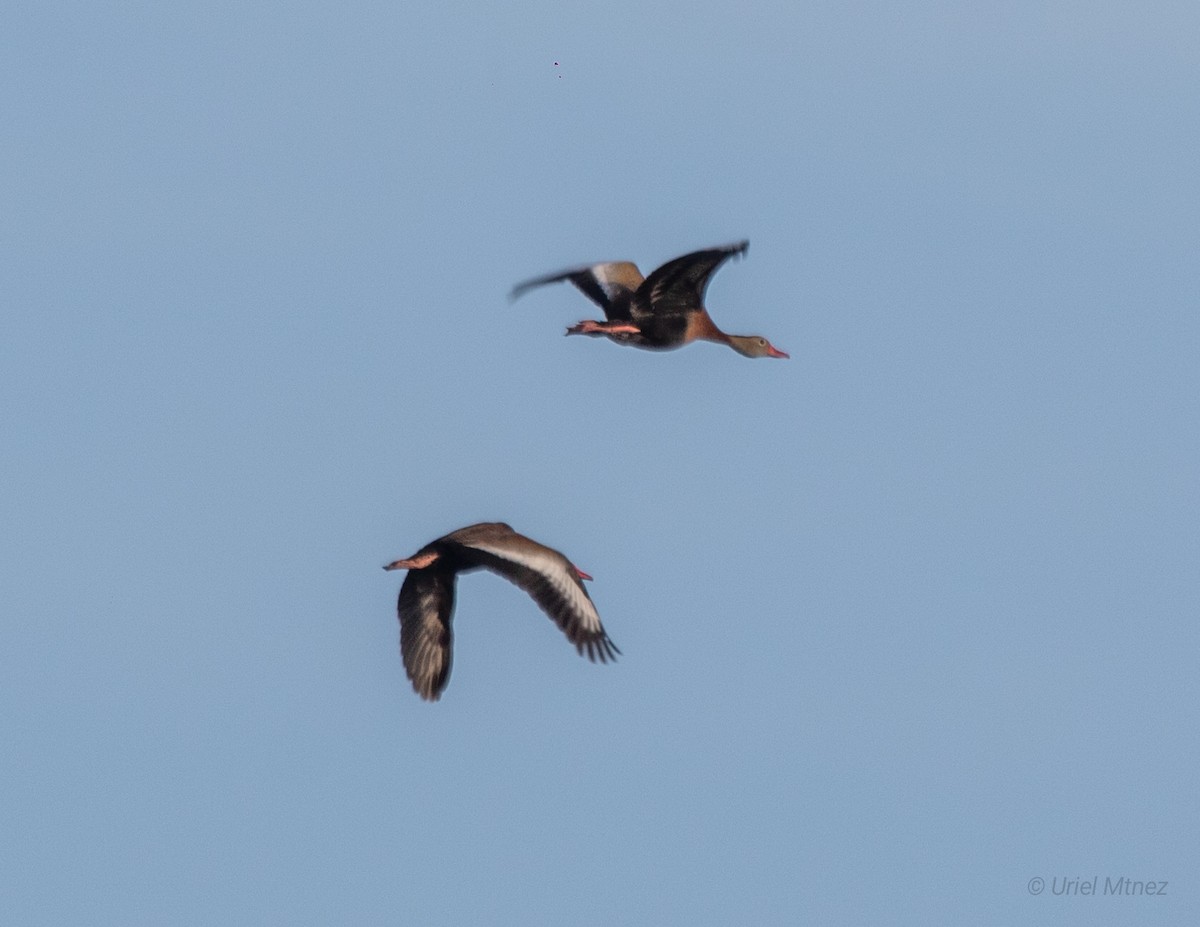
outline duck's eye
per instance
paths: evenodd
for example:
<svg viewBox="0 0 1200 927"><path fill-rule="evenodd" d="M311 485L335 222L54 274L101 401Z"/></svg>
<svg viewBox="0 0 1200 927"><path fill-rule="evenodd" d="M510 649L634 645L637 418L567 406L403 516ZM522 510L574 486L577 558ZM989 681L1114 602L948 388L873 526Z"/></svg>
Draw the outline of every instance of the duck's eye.
<svg viewBox="0 0 1200 927"><path fill-rule="evenodd" d="M767 343L765 339L766 338L759 338L758 340L758 344L765 347Z"/></svg>

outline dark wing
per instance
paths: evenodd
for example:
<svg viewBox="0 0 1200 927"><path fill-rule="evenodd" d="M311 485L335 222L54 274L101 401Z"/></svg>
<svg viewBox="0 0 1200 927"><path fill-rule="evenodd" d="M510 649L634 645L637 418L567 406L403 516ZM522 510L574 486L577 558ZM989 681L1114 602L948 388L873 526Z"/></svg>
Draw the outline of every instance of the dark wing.
<svg viewBox="0 0 1200 927"><path fill-rule="evenodd" d="M711 276L722 263L732 256L746 253L749 242L744 240L735 244L691 253L672 260L653 271L640 288L634 302L633 313L636 322L639 313L666 314L692 312L702 307L704 294Z"/></svg>
<svg viewBox="0 0 1200 927"><path fill-rule="evenodd" d="M612 321L629 319L628 303L644 279L637 267L632 262L606 262L583 267L579 267L527 280L516 285L510 293L510 300L515 300L531 289L547 284L568 280L604 311L606 318Z"/></svg>
<svg viewBox="0 0 1200 927"><path fill-rule="evenodd" d="M607 662L615 659L620 652L607 635L596 609L574 567L562 554L514 532L509 538L482 538L463 544L472 551L478 564L504 577L528 593L545 613L554 621L581 654L586 654L591 661Z"/></svg>
<svg viewBox="0 0 1200 927"><path fill-rule="evenodd" d="M432 701L438 700L448 681L451 667L452 651L451 621L454 603L455 573L432 567L409 571L401 587L398 602L398 612L401 629L401 651L405 668L415 690L422 698Z"/></svg>

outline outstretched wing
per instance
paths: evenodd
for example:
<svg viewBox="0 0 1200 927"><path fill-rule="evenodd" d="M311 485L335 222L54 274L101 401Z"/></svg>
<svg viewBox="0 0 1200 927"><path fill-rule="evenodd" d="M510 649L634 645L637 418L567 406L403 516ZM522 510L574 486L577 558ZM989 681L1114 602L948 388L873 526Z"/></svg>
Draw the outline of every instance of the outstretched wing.
<svg viewBox="0 0 1200 927"><path fill-rule="evenodd" d="M401 629L401 650L404 666L415 690L423 699L437 701L447 684L451 668L452 650L451 618L453 613L455 573L432 567L409 571L401 587L398 602L398 612Z"/></svg>
<svg viewBox="0 0 1200 927"><path fill-rule="evenodd" d="M457 540L472 551L479 565L496 572L528 593L545 613L557 624L581 655L586 654L591 661L607 662L615 659L620 652L607 635L596 609L574 567L565 555L514 532L510 536Z"/></svg>
<svg viewBox="0 0 1200 927"><path fill-rule="evenodd" d="M527 280L516 285L510 293L510 300L515 300L529 290L547 284L568 280L604 311L606 318L611 321L628 319L628 303L644 279L635 264L628 262L607 262L566 270Z"/></svg>
<svg viewBox="0 0 1200 927"><path fill-rule="evenodd" d="M744 254L748 249L748 241L744 240L735 244L693 252L670 261L653 271L641 288L634 309L635 317L639 310L656 314L684 313L693 311L702 307L704 294L711 276L722 263L734 255Z"/></svg>

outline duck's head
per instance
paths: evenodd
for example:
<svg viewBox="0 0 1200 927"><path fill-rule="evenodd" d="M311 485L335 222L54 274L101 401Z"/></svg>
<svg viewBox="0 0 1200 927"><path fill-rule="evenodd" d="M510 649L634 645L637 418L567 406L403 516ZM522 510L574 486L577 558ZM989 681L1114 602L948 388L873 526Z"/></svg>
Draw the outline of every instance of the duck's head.
<svg viewBox="0 0 1200 927"><path fill-rule="evenodd" d="M730 335L728 343L733 349L744 356L753 358L762 357L780 358L787 359L789 355L773 346L766 338L759 336L746 336Z"/></svg>

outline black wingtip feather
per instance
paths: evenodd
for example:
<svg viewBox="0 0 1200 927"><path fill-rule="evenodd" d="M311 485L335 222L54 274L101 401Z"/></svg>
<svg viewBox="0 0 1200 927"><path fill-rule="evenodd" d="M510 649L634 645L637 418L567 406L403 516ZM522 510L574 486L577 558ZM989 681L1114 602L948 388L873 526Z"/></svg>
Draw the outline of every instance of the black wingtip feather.
<svg viewBox="0 0 1200 927"><path fill-rule="evenodd" d="M621 652L607 635L602 631L600 635L576 642L577 652L582 656L586 655L590 661L605 664L616 661Z"/></svg>

